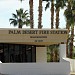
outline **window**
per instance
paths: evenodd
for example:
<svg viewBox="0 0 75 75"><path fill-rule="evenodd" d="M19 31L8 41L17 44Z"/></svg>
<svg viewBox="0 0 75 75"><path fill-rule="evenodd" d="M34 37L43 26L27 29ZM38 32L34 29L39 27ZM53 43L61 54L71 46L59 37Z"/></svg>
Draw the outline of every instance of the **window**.
<svg viewBox="0 0 75 75"><path fill-rule="evenodd" d="M36 46L30 45L26 45L22 44L24 45L20 44L22 45L18 44L0 44L0 50L3 49L3 55L0 56L0 60L2 61L1 56L3 56L4 60L3 62L7 63L8 62L35 62L36 60Z"/></svg>

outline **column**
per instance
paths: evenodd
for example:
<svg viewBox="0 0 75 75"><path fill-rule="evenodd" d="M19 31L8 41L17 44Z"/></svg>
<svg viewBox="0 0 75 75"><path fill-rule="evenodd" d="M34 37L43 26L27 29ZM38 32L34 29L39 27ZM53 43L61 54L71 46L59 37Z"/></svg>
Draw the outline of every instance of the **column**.
<svg viewBox="0 0 75 75"><path fill-rule="evenodd" d="M39 62L46 63L47 61L47 47L36 47L36 63Z"/></svg>
<svg viewBox="0 0 75 75"><path fill-rule="evenodd" d="M66 58L66 44L60 44L59 48L60 56L60 63L62 60L62 58Z"/></svg>

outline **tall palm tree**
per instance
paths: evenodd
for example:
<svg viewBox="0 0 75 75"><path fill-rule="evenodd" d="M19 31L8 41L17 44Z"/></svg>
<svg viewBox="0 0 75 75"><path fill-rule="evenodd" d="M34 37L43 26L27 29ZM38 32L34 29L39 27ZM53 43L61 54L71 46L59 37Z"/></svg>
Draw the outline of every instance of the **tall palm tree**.
<svg viewBox="0 0 75 75"><path fill-rule="evenodd" d="M56 1L55 5L56 11L55 9L56 13L56 24L55 25L57 30L59 27L59 16L60 8L62 8L63 9L65 5L65 0L54 0ZM55 50L55 54L56 56L55 56L57 60L57 55L56 51Z"/></svg>
<svg viewBox="0 0 75 75"><path fill-rule="evenodd" d="M68 38L66 44L66 55L68 58L68 45L69 39L69 35L68 33ZM67 22L66 25L66 30L67 28L70 33L70 27L68 22L66 21Z"/></svg>
<svg viewBox="0 0 75 75"><path fill-rule="evenodd" d="M38 28L41 29L42 27L42 0L39 0L39 6L38 10L39 8L38 12L39 10L38 21Z"/></svg>
<svg viewBox="0 0 75 75"><path fill-rule="evenodd" d="M46 8L49 8L49 4L50 4L49 2L51 2L51 30L52 29L54 28L54 6L55 4L56 10L56 29L60 28L59 27L59 12L61 7L62 9L65 5L66 0L65 2L65 0L55 0L56 1L56 5L55 3L54 5L54 0L43 0L43 1L47 1ZM57 59L57 51L53 51L55 52L55 59Z"/></svg>
<svg viewBox="0 0 75 75"><path fill-rule="evenodd" d="M71 27L71 34L70 41L71 39L70 46L70 58L72 58L73 54L73 44L74 34L74 30L75 18L75 1L71 0L68 0L68 5L66 10L65 11L65 15L67 23L67 28L69 24L69 27Z"/></svg>
<svg viewBox="0 0 75 75"><path fill-rule="evenodd" d="M22 28L23 25L29 26L30 24L30 20L28 15L27 10L25 11L24 12L22 8L18 9L20 10L16 10L16 14L14 14L13 12L12 17L14 17L9 19L11 25L12 24L15 26L19 25L18 26L18 28Z"/></svg>
<svg viewBox="0 0 75 75"><path fill-rule="evenodd" d="M70 55L72 59L73 55L73 48L74 36L74 30L75 18L75 1L73 1L75 0L71 1L72 13L72 18L73 16L72 20L73 18L71 29L71 50Z"/></svg>
<svg viewBox="0 0 75 75"><path fill-rule="evenodd" d="M66 21L66 29L68 29L70 33L70 22L69 24L68 19L67 17L70 15L66 14L70 11L71 11L71 6L69 1L65 2L68 3L67 8L64 13L66 17L67 18ZM68 38L66 44L66 55L68 58L68 47L69 39L69 35L68 33Z"/></svg>
<svg viewBox="0 0 75 75"><path fill-rule="evenodd" d="M29 0L30 10L30 28L34 29L32 28L34 28L34 24L33 15L33 0Z"/></svg>

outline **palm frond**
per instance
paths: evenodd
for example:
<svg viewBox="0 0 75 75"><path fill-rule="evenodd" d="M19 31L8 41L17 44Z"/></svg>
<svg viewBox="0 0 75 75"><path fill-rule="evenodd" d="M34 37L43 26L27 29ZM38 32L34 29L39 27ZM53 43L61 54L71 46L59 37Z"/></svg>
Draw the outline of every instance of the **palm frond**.
<svg viewBox="0 0 75 75"><path fill-rule="evenodd" d="M27 13L23 13L22 16L23 17L27 16L29 14Z"/></svg>
<svg viewBox="0 0 75 75"><path fill-rule="evenodd" d="M18 11L21 13L23 13L23 8L20 8Z"/></svg>
<svg viewBox="0 0 75 75"><path fill-rule="evenodd" d="M46 12L47 8L49 8L50 3L49 1L46 5L45 10Z"/></svg>
<svg viewBox="0 0 75 75"><path fill-rule="evenodd" d="M18 25L18 27L21 27L21 29L23 25L29 26L30 22L29 16L28 15L27 10L23 12L23 9L21 8L18 10L16 10L16 14L12 14L13 16L14 17L9 19L11 25L12 23L15 27L16 26Z"/></svg>
<svg viewBox="0 0 75 75"><path fill-rule="evenodd" d="M15 26L17 25L17 21L15 20L13 20L9 23L12 24Z"/></svg>
<svg viewBox="0 0 75 75"><path fill-rule="evenodd" d="M9 21L12 21L16 19L10 18Z"/></svg>
<svg viewBox="0 0 75 75"><path fill-rule="evenodd" d="M17 17L18 15L20 18L23 13L23 9L21 8L18 10L16 10L17 14Z"/></svg>
<svg viewBox="0 0 75 75"><path fill-rule="evenodd" d="M29 10L25 10L25 12L23 13L25 13Z"/></svg>
<svg viewBox="0 0 75 75"><path fill-rule="evenodd" d="M28 19L27 18L25 22L24 20L24 24L27 26L31 25L30 24L30 20Z"/></svg>
<svg viewBox="0 0 75 75"><path fill-rule="evenodd" d="M13 13L12 14L13 18L17 18L18 19L17 15Z"/></svg>

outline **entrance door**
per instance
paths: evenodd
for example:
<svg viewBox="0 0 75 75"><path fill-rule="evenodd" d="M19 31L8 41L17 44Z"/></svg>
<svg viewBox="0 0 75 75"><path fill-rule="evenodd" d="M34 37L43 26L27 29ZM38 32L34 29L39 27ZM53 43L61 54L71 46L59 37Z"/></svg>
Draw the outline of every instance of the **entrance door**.
<svg viewBox="0 0 75 75"><path fill-rule="evenodd" d="M36 47L34 46L29 45L27 46L26 47L26 59L27 57L26 61L29 62L35 62L36 60L36 49L35 51Z"/></svg>

